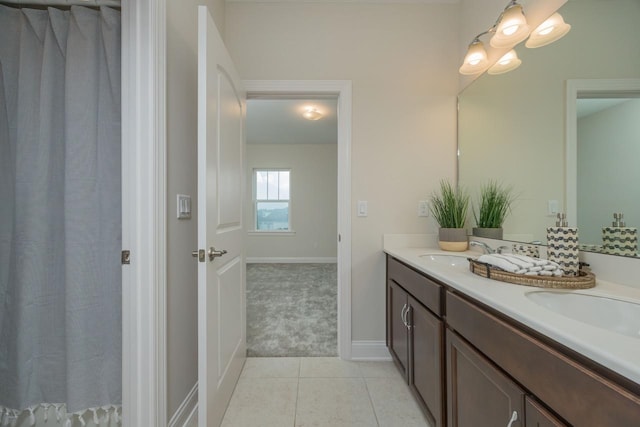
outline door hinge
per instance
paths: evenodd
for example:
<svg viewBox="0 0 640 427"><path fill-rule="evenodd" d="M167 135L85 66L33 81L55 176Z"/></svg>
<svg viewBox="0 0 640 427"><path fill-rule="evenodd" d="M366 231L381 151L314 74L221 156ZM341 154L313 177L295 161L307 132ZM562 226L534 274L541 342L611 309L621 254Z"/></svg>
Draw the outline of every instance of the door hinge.
<svg viewBox="0 0 640 427"><path fill-rule="evenodd" d="M123 250L121 253L121 264L124 265L128 265L130 264L130 260L131 254L130 250Z"/></svg>

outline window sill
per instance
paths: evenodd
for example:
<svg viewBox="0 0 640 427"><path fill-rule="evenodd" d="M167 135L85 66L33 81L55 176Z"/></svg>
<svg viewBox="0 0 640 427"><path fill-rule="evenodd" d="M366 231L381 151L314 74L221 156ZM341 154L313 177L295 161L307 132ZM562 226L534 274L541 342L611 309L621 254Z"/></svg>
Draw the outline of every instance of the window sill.
<svg viewBox="0 0 640 427"><path fill-rule="evenodd" d="M247 232L249 236L277 236L288 237L295 236L296 232L291 230L285 231L267 231L251 230Z"/></svg>

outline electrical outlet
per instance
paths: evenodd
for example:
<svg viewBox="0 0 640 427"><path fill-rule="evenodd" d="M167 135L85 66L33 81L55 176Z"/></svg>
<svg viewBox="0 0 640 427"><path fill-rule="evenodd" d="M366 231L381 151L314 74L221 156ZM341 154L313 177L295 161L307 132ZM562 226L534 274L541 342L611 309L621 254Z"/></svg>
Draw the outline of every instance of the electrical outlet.
<svg viewBox="0 0 640 427"><path fill-rule="evenodd" d="M559 204L559 200L548 200L548 216L553 216L558 215L556 214L560 212Z"/></svg>
<svg viewBox="0 0 640 427"><path fill-rule="evenodd" d="M428 217L429 215L429 208L428 201L424 200L420 200L418 203L418 216L421 217Z"/></svg>

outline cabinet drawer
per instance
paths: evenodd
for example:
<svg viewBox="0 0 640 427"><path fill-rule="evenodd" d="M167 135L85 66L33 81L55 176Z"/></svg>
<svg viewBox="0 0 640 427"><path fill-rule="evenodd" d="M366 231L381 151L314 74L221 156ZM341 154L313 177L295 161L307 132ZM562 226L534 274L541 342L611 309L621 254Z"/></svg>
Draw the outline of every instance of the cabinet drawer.
<svg viewBox="0 0 640 427"><path fill-rule="evenodd" d="M408 266L389 256L387 258L387 270L388 278L397 283L416 298L418 301L438 316L442 316L442 308L441 297L443 289L441 285L419 273Z"/></svg>
<svg viewBox="0 0 640 427"><path fill-rule="evenodd" d="M454 294L448 292L446 296L447 323L473 345L572 425L581 426L640 426L640 398L613 382L588 369L551 347L526 334L484 310Z"/></svg>

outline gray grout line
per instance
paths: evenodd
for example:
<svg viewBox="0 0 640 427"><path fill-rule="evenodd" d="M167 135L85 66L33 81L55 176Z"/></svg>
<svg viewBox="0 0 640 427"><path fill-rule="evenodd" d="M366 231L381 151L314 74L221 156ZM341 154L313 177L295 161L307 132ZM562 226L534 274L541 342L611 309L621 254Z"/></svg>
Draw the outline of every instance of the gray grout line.
<svg viewBox="0 0 640 427"><path fill-rule="evenodd" d="M369 400L373 411L377 426L381 425L380 424L375 406L367 383L366 378L363 378L363 379Z"/></svg>
<svg viewBox="0 0 640 427"><path fill-rule="evenodd" d="M298 410L297 412L298 407L300 384L300 377L298 377L296 381L296 399L294 407L293 427L295 427L297 422L297 416Z"/></svg>

